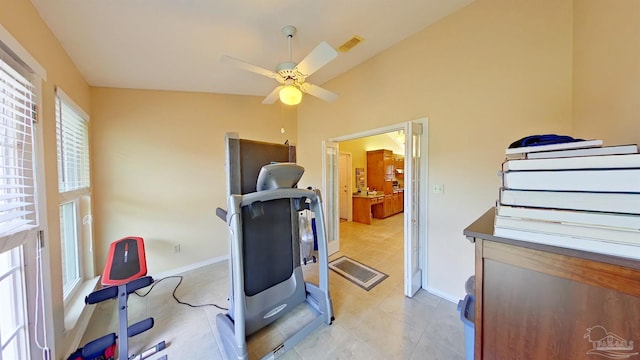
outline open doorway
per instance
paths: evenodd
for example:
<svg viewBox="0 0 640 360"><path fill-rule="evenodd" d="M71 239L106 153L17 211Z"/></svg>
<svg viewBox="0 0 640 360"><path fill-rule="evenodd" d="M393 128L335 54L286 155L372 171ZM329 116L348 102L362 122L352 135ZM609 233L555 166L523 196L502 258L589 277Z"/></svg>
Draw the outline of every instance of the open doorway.
<svg viewBox="0 0 640 360"><path fill-rule="evenodd" d="M426 288L426 216L427 203L426 199L427 177L427 118L330 139L324 143L324 187L328 220L329 248L333 251L340 251L340 225L339 213L340 191L344 188L339 179L339 162L340 144L352 155L351 182L346 186L352 188L349 201L353 206L350 214L353 221L342 224L349 240L358 239L361 243L355 245L363 249L373 248L372 242L366 243L366 235L358 236L357 232L361 231L369 236L378 237L382 234L387 234L387 240L390 244L391 236L401 238L400 249L401 254L397 261L402 264L402 273L398 275L401 279L405 295L411 297L420 288ZM381 155L377 160L368 159L379 162L380 174L373 175L374 167L367 165L367 151ZM367 205L363 207L357 203L362 198ZM396 230L387 226L395 223ZM383 178L373 186L374 182L379 177ZM386 260L393 254L384 254ZM361 218L370 219L369 224ZM366 227L378 225L376 229Z"/></svg>

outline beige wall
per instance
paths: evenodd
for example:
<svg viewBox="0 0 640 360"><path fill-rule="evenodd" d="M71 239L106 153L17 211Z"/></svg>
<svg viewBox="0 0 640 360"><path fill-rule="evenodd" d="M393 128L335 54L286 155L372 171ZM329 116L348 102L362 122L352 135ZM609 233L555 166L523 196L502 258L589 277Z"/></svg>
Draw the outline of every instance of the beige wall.
<svg viewBox="0 0 640 360"><path fill-rule="evenodd" d="M640 0L615 0L611 1L591 0L574 1L574 51L573 74L574 79L573 98L573 132L578 137L603 139L606 145L640 143Z"/></svg>
<svg viewBox="0 0 640 360"><path fill-rule="evenodd" d="M427 220L429 243L428 254L429 290L453 300L462 296L465 278L473 272L473 248L461 234L463 228L495 203L499 182L495 174L503 157L503 149L512 141L525 135L544 132L568 133L588 138L603 138L607 144L640 142L639 120L640 92L640 4L635 0L479 0L323 86L341 95L335 103L327 104L307 96L299 107L297 123L295 111L285 111L278 106L261 106L259 98L207 94L90 88L28 0L4 0L0 6L0 22L47 71L48 81L43 83L42 121L44 126L45 163L49 256L52 294L48 298L54 311L54 348L61 359L74 332L64 333L60 264L54 100L54 86L59 86L91 116L91 130L95 229L98 269L103 266L107 244L122 236L137 234L147 238L149 269L152 275L227 254L226 228L214 215L215 206L225 207L223 138L226 131L238 131L242 137L277 142L297 138L299 162L307 169L303 185L321 186L321 140L429 116L429 184L445 184L444 195L430 194ZM174 244L181 244L181 253L173 254ZM278 133L281 127L288 129L285 135Z"/></svg>
<svg viewBox="0 0 640 360"><path fill-rule="evenodd" d="M264 106L259 97L180 92L91 88L92 136L91 140L93 165L96 260L99 269L103 268L108 246L111 242L125 236L135 235L144 237L148 268L151 275L180 268L227 255L227 229L224 222L215 216L216 207L226 208L224 155L225 151L224 141L225 133L231 131L238 132L242 138L281 143L289 139L294 143L296 136L295 109L279 104ZM179 244L182 250L174 254L174 246ZM279 132L284 126L286 133Z"/></svg>
<svg viewBox="0 0 640 360"><path fill-rule="evenodd" d="M89 87L58 41L53 35L30 2L26 0L3 0L0 5L0 23L29 53L47 71L47 81L42 83L42 107L40 111L40 118L43 124L43 131L45 167L47 213L45 214L48 227L45 237L48 248L44 250L45 262L49 264L45 276L51 278L48 282L51 292L46 293L48 304L53 311L53 321L48 323L53 334L49 334L50 345L55 352L58 358L62 358L67 347L76 334L73 330L65 332L64 325L64 308L62 294L59 215L57 183L56 133L55 126L55 87L59 86L80 106L88 112L90 106Z"/></svg>
<svg viewBox="0 0 640 360"><path fill-rule="evenodd" d="M303 182L314 185L321 184L321 140L429 116L429 184L445 184L444 195L429 194L428 217L421 219L428 223L428 289L454 301L464 296L464 282L474 271L474 248L462 235L463 229L493 205L497 197L499 183L496 173L504 156L504 148L514 140L533 133L570 133L571 117L572 14L570 0L515 1L511 0L477 0L472 4L409 38L338 78L325 84L326 88L339 94L338 101L328 104L306 97L298 111L298 159L307 169Z"/></svg>

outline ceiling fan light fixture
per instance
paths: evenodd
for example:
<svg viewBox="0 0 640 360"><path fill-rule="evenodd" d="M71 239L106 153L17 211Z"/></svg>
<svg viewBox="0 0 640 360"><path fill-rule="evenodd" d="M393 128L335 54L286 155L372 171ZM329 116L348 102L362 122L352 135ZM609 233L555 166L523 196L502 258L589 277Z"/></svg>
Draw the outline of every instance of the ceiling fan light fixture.
<svg viewBox="0 0 640 360"><path fill-rule="evenodd" d="M292 85L288 85L279 90L279 95L281 102L287 105L296 105L300 103L302 96L302 92L296 87Z"/></svg>
<svg viewBox="0 0 640 360"><path fill-rule="evenodd" d="M338 56L337 51L330 45L324 41L319 44L306 56L299 62L293 62L292 57L292 37L296 32L296 28L292 26L284 26L281 32L287 37L289 45L289 61L278 64L274 72L244 61L236 59L226 55L222 57L222 61L233 64L238 68L256 73L276 80L280 85L275 87L262 101L263 104L274 104L280 97L281 103L289 105L295 105L300 104L303 92L328 102L334 101L337 97L337 95L320 87L307 82L307 78Z"/></svg>

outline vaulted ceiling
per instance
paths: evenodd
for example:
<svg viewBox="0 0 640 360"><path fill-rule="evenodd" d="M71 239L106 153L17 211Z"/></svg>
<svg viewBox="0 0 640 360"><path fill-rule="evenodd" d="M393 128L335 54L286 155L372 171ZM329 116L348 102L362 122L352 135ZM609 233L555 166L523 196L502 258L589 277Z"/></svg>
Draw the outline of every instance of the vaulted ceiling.
<svg viewBox="0 0 640 360"><path fill-rule="evenodd" d="M471 2L465 0L247 0L32 0L32 2L90 85L108 87L188 91L266 96L277 83L273 80L254 73L244 71L219 61L224 54L273 70L278 64L289 60L288 41L281 31L282 26L293 25L298 29L292 41L293 61L298 62L323 40L336 49L356 34L365 40L309 77L309 81L319 85L354 67Z"/></svg>

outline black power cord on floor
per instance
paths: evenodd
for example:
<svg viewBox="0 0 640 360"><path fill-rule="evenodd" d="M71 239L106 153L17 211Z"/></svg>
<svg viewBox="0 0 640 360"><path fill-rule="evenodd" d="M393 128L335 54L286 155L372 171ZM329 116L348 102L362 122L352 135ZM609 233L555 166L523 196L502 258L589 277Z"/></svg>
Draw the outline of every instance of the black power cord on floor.
<svg viewBox="0 0 640 360"><path fill-rule="evenodd" d="M226 311L228 309L220 306L216 304L205 304L195 305L184 302L178 299L176 295L176 292L183 280L183 276L178 275L174 276L170 276L154 281L154 282L146 293L141 295L136 291L133 293L139 297L146 297L156 285L162 281L167 279L176 278L180 279L178 283L174 289L172 293L173 297L178 304L185 305L190 307L195 308L210 306L218 308L218 309Z"/></svg>

